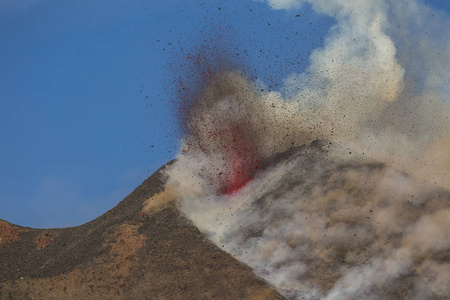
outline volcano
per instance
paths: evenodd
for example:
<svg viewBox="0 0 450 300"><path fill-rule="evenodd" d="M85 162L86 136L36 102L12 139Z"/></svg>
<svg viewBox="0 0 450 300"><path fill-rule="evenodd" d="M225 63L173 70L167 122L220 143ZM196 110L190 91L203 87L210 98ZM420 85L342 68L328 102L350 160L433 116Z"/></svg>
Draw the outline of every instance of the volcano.
<svg viewBox="0 0 450 300"><path fill-rule="evenodd" d="M344 147L325 141L316 141L278 154L263 162L253 178L232 195L226 193L219 195L189 194L189 190L177 189L175 182L184 165L183 157L166 165L152 175L118 205L97 219L78 227L59 229L30 229L0 221L0 299L122 298L147 299L449 299L450 240L448 231L450 207L450 191L420 180L379 162L371 160Z"/></svg>

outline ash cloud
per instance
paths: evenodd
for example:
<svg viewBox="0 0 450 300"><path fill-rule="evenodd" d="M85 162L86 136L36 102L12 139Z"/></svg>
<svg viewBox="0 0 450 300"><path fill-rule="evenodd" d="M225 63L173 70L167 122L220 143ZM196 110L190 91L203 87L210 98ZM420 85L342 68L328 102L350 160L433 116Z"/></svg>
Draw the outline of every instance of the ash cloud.
<svg viewBox="0 0 450 300"><path fill-rule="evenodd" d="M330 30L323 47L313 52L310 58L310 68L304 73L286 77L283 92L257 93L256 85L241 72L232 71L214 73L189 112L189 134L183 139L179 159L166 170L168 177L166 190L158 199L174 198L180 210L218 246L253 268L254 272L272 284L287 297L303 299L448 299L450 295L450 237L447 229L450 225L450 151L450 111L448 98L450 59L449 33L439 29L439 24L449 24L448 16L424 7L413 1L402 3L387 1L291 1L275 0L267 2L275 9L299 9L307 2L316 12L335 17L337 22Z"/></svg>

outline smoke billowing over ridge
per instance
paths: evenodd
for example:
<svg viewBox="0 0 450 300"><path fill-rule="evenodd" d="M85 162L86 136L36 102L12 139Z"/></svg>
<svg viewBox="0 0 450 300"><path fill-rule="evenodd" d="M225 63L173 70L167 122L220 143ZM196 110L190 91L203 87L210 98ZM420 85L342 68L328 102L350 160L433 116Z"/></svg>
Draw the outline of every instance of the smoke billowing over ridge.
<svg viewBox="0 0 450 300"><path fill-rule="evenodd" d="M292 75L286 78L283 92L258 93L254 83L238 71L220 71L210 76L208 83L195 100L188 115L188 135L184 138L178 160L166 170L168 177L166 192L149 201L149 207L168 198L175 198L181 211L217 245L253 268L254 272L268 281L288 297L311 299L446 299L450 297L450 198L449 188L450 150L450 102L445 98L450 84L450 50L448 32L426 36L430 26L426 14L431 12L413 1L409 5L382 1L297 1L269 0L269 4L276 9L301 9L301 2L309 3L315 11L335 17L337 22L330 30L324 47L312 53L310 66L305 73ZM448 16L435 13L441 23L450 24Z"/></svg>
<svg viewBox="0 0 450 300"><path fill-rule="evenodd" d="M178 207L203 232L217 245L251 267L255 273L272 284L285 296L296 299L447 299L450 294L448 282L450 275L450 237L447 229L450 225L450 193L384 165L325 142L316 142L310 145L291 149L290 159L275 159L273 164L256 174L254 179L233 195L217 195L213 189L207 189L209 179L196 174L207 157L190 158L184 155L166 172L169 176L165 192L150 200L149 204L170 194L178 199Z"/></svg>

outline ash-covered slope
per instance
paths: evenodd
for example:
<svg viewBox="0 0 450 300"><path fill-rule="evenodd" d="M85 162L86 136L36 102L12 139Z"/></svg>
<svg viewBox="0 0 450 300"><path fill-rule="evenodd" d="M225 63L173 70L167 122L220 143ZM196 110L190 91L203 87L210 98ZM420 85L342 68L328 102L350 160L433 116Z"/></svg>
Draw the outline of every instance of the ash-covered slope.
<svg viewBox="0 0 450 300"><path fill-rule="evenodd" d="M295 299L450 299L450 191L421 180L341 146L324 141L316 141L308 145L294 148L287 152L271 158L246 186L232 194L217 194L210 179L202 173L202 161L207 161L207 157L181 156L166 172L170 175L165 192L176 196L180 210L217 245L251 267L255 273L275 286L282 295Z"/></svg>
<svg viewBox="0 0 450 300"><path fill-rule="evenodd" d="M109 299L113 298L140 299L276 299L282 298L272 287L254 275L250 269L205 239L204 235L172 205L167 205L157 211L142 215L142 204L150 197L163 189L163 179L159 170L114 208L98 218L81 226L61 229L39 229L23 228L0 220L0 299Z"/></svg>

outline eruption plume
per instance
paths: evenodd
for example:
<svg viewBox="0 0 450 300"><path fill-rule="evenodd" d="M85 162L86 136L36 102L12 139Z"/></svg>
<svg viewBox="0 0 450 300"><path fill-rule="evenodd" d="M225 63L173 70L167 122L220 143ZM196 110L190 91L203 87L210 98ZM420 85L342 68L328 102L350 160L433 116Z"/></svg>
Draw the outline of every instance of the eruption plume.
<svg viewBox="0 0 450 300"><path fill-rule="evenodd" d="M448 98L450 75L442 70L450 70L449 32L440 30L435 24L450 24L450 18L410 1L406 4L388 1L301 1L267 0L273 9L299 9L307 2L315 11L336 18L336 24L331 27L324 47L312 53L309 69L301 74L293 74L286 79L282 92L258 93L254 82L238 71L220 71L212 73L203 89L197 93L188 113L188 133L184 138L177 161L166 169L167 179L166 191L150 200L147 206L167 198L175 200L179 208L212 242L253 268L254 272L272 284L286 297L298 299L450 299L450 178L450 111ZM432 36L424 34L432 28L435 32ZM427 14L439 20L429 20ZM418 46L410 50L411 42Z"/></svg>
<svg viewBox="0 0 450 300"><path fill-rule="evenodd" d="M297 143L304 143L313 140L312 132L308 133L300 129L303 124L297 116L298 108L296 104L286 103L274 97L261 98L250 85L244 75L236 72L219 72L213 75L203 94L191 109L189 117L189 130L191 134L186 137L182 149L183 154L203 160L200 175L209 179L218 192L227 194L235 192L247 183L261 167L262 162L274 154L285 150Z"/></svg>
<svg viewBox="0 0 450 300"><path fill-rule="evenodd" d="M198 102L191 112L189 124L192 134L186 138L185 144L187 147L181 151L189 153L202 152L212 159L204 167L205 175L212 179L212 182L221 193L230 193L234 192L246 184L253 176L258 166L261 155L256 144L257 140L256 133L251 118L251 112L255 110L254 106L260 105L254 92L244 83L244 79L231 73L216 74L207 88L203 96Z"/></svg>

